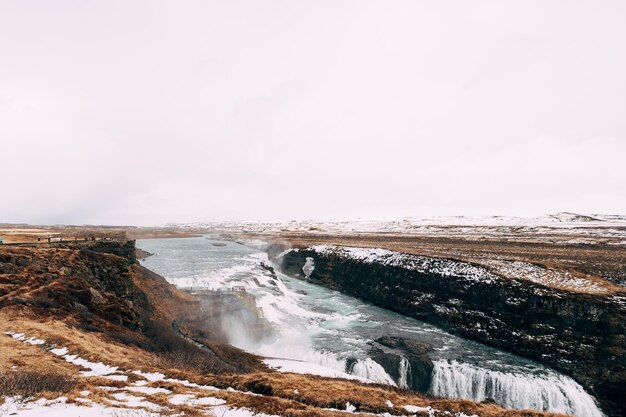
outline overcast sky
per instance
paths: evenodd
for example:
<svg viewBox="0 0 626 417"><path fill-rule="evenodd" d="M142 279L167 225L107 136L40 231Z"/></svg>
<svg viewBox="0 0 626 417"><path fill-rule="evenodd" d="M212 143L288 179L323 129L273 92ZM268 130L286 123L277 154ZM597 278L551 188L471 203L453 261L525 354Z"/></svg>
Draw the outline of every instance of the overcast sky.
<svg viewBox="0 0 626 417"><path fill-rule="evenodd" d="M369 1L315 0L255 1L58 1L0 0L0 222L131 224L145 225L188 221L309 219L467 214L537 215L559 211L626 214L626 1Z"/></svg>

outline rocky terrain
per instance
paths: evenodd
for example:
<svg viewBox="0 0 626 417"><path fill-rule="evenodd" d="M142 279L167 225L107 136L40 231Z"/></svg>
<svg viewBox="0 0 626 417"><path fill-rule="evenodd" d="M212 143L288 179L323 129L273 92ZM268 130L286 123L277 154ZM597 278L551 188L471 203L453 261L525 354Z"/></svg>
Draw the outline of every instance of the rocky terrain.
<svg viewBox="0 0 626 417"><path fill-rule="evenodd" d="M355 411L377 415L536 416L549 414L503 409L494 404L478 404L467 401L435 399L413 392L350 381L270 371L257 357L221 343L203 316L202 302L190 294L177 290L162 278L137 264L133 242L89 242L0 247L0 395L0 415L97 415L120 416L193 415L246 416L256 415L311 416L338 416ZM382 339L377 341L381 356L402 345L403 341ZM424 347L413 345L416 366ZM422 360L424 373L428 373L428 364Z"/></svg>
<svg viewBox="0 0 626 417"><path fill-rule="evenodd" d="M432 349L428 344L406 339L394 337L381 337L374 341L373 345L368 353L374 361L382 365L386 372L396 381L404 382L411 389L423 393L427 392L431 384L431 377L433 369L433 364L430 358L425 354Z"/></svg>

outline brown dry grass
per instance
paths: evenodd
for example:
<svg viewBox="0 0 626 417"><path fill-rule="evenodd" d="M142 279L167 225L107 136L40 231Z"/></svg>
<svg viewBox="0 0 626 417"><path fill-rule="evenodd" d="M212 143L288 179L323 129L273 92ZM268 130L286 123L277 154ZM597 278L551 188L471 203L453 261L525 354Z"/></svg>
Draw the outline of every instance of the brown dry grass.
<svg viewBox="0 0 626 417"><path fill-rule="evenodd" d="M147 351L136 346L126 345L102 333L86 332L55 319L36 317L23 307L18 306L0 310L0 328L6 331L14 331L47 341L47 346L55 345L66 347L71 352L93 362L102 362L128 370L141 369L148 372L162 372L165 367L170 376L181 379L198 379L200 367L192 367L190 363L172 361L168 353ZM0 369L9 369L13 366L24 367L37 372L44 372L48 370L56 370L60 372L75 372L76 368L62 359L52 354L43 354L40 347L27 344L0 334ZM131 373L128 380L133 381L134 377ZM107 380L109 385L114 381Z"/></svg>
<svg viewBox="0 0 626 417"><path fill-rule="evenodd" d="M356 406L358 411L377 414L387 412L394 414L406 414L405 410L398 408L404 405L415 405L453 412L462 412L469 415L477 414L483 417L505 416L510 417L533 416L556 416L557 414L544 413L532 411L506 410L494 404L481 404L469 401L431 398L417 393L378 385L365 384L353 381L295 374L262 373L249 375L215 377L214 384L222 387L231 386L239 390L265 394L282 399L273 406L281 406L278 415L301 416L301 411L313 411L325 413L327 408L344 409L347 401ZM267 397L251 396L236 399L238 405L260 410L264 409ZM393 410L386 405L387 399L397 406Z"/></svg>
<svg viewBox="0 0 626 417"><path fill-rule="evenodd" d="M403 410L397 407L392 410L387 407L386 400L390 400L398 406L410 404L469 414L478 414L484 417L506 416L511 417L545 416L550 414L505 410L493 404L478 404L467 401L433 399L422 395L382 386L368 385L357 382L294 374L284 374L269 372L241 375L204 375L189 369L183 370L173 368L167 369L153 367L157 354L109 340L102 334L81 331L56 320L38 320L18 308L0 310L0 328L18 331L68 348L72 354L77 354L89 360L119 366L123 369L139 369L152 372L164 372L167 376L225 388L232 387L241 391L249 391L265 394L260 396L224 391L207 391L185 387L175 383L157 382L149 385L171 389L175 393L193 393L200 397L209 395L225 399L230 406L247 407L257 412L293 417L327 417L345 414L325 409L330 408L345 409L345 403L350 402L361 412L402 414ZM47 372L50 368L68 375L77 375L78 368L37 346L32 346L2 335L0 339L0 368L7 369L14 365L33 372ZM124 387L128 383L94 377L79 379L79 385L67 396L71 401L78 396L78 391L85 389L91 391L89 399L108 406L113 398L110 393L97 387L104 386ZM171 408L177 412L197 413L199 409L188 406L173 406L164 394L155 395L135 394L146 397L148 401ZM133 374L129 374L129 382L138 379Z"/></svg>
<svg viewBox="0 0 626 417"><path fill-rule="evenodd" d="M23 398L31 398L38 394L45 392L56 393L66 393L72 391L75 387L77 383L77 378L69 374L53 372L46 372L44 373L27 370L26 371L15 369L17 370L0 371L0 395L9 396L19 396Z"/></svg>
<svg viewBox="0 0 626 417"><path fill-rule="evenodd" d="M104 334L81 331L74 327L69 326L62 321L49 318L41 318L34 315L23 306L12 306L0 310L0 328L4 331L13 331L44 340L50 344L66 347L72 352L92 361L98 361L102 358L107 358L107 362L128 368L153 361L153 354L133 346L126 346L112 340L108 340ZM0 341L0 367L5 369L14 365L27 364L30 369L41 371L52 369L73 370L74 366L53 355L42 355L41 348L24 343L1 334Z"/></svg>

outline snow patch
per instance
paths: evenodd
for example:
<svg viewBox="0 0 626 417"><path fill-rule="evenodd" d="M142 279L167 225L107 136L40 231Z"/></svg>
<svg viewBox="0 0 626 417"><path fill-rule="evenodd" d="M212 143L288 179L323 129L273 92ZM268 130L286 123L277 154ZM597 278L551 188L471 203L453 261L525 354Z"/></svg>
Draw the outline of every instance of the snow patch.
<svg viewBox="0 0 626 417"><path fill-rule="evenodd" d="M145 397L140 397L123 393L113 393L112 396L118 400L117 405L123 405L131 407L140 407L148 409L154 411L163 411L167 409L149 401L145 401ZM115 403L113 401L109 400L111 403Z"/></svg>
<svg viewBox="0 0 626 417"><path fill-rule="evenodd" d="M61 397L54 400L49 400L43 399L25 403L14 397L6 397L4 404L0 405L0 415L8 415L20 417L56 417L60 416L67 417L120 417L137 415L137 409L130 409L114 407L108 407L97 403L81 404L67 404L67 398ZM159 417L161 413L152 413L146 411L141 414L142 417Z"/></svg>
<svg viewBox="0 0 626 417"><path fill-rule="evenodd" d="M45 341L41 339L37 339L33 337L29 337L27 338L25 334L21 333L11 332L13 331L9 331L5 332L5 334L10 336L15 339L32 345L40 345L45 344Z"/></svg>
<svg viewBox="0 0 626 417"><path fill-rule="evenodd" d="M134 370L133 373L142 377L151 382L153 382L160 381L164 379L165 375L161 373L155 373L143 372L139 370Z"/></svg>
<svg viewBox="0 0 626 417"><path fill-rule="evenodd" d="M558 288L575 291L582 291L601 294L610 292L609 289L588 278L573 275L569 272L542 268L536 265L530 263L518 261L494 260L486 260L481 262L490 267L497 273L508 278L521 279L529 281L549 287Z"/></svg>
<svg viewBox="0 0 626 417"><path fill-rule="evenodd" d="M424 407L412 405L405 405L401 407L410 413L427 412L429 416L434 416L439 410L433 408L429 406L428 407Z"/></svg>
<svg viewBox="0 0 626 417"><path fill-rule="evenodd" d="M195 395L191 394L175 394L169 398L169 402L174 405L187 404L190 400L195 398Z"/></svg>
<svg viewBox="0 0 626 417"><path fill-rule="evenodd" d="M106 365L100 362L91 362L82 358L77 355L72 355L66 354L61 356L68 362L82 367L88 369L88 371L81 371L80 374L84 376L103 376L113 374L119 370L117 366L114 367Z"/></svg>
<svg viewBox="0 0 626 417"><path fill-rule="evenodd" d="M161 393L164 394L171 394L171 390L159 387L142 387L133 386L129 387L126 387L122 389L124 390L134 392L143 393L147 395L152 395Z"/></svg>
<svg viewBox="0 0 626 417"><path fill-rule="evenodd" d="M224 417L281 417L274 415L270 415L263 413L256 413L249 409L245 408L233 408L226 406L217 406L211 409L213 415Z"/></svg>
<svg viewBox="0 0 626 417"><path fill-rule="evenodd" d="M195 398L195 395L191 394L176 394L169 399L170 404L178 405L185 404L183 405L196 406L200 405L207 406L217 406L226 404L226 401L222 399L214 397L207 397Z"/></svg>
<svg viewBox="0 0 626 417"><path fill-rule="evenodd" d="M66 348L54 348L50 350L50 352L58 356L63 356L67 354L68 353L68 349Z"/></svg>
<svg viewBox="0 0 626 417"><path fill-rule="evenodd" d="M376 248L368 248L350 247L327 245L317 245L310 248L312 250L322 256L334 255L344 258L372 264L374 263L387 266L400 267L414 271L432 274L437 274L448 277L458 277L477 282L483 282L491 284L501 280L499 276L488 271L486 268L468 263L455 261L444 259L427 257L400 253L384 249Z"/></svg>

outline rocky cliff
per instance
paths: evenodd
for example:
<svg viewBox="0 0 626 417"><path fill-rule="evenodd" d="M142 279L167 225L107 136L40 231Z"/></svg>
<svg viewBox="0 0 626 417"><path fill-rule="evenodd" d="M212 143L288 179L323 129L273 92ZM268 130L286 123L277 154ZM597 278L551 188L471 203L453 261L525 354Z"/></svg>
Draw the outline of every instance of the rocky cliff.
<svg viewBox="0 0 626 417"><path fill-rule="evenodd" d="M342 248L328 247L289 251L278 257L285 272L362 299L381 307L432 323L456 334L536 360L575 378L601 401L604 409L611 415L626 415L626 324L626 306L623 297L616 295L602 295L560 290L528 281L502 277L480 266L452 260L396 254L385 251L368 250L358 253ZM301 269L307 264L306 275Z"/></svg>
<svg viewBox="0 0 626 417"><path fill-rule="evenodd" d="M153 352L174 356L185 356L189 362L196 361L204 363L207 369L234 372L265 368L254 356L217 341L213 329L208 326L200 313L201 301L189 294L178 290L162 277L136 263L134 240L128 241L96 241L11 247L3 247L0 253L0 309L19 307L40 317L63 321L73 328L105 335L109 338Z"/></svg>

